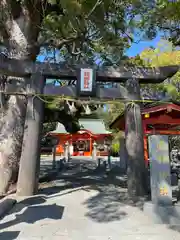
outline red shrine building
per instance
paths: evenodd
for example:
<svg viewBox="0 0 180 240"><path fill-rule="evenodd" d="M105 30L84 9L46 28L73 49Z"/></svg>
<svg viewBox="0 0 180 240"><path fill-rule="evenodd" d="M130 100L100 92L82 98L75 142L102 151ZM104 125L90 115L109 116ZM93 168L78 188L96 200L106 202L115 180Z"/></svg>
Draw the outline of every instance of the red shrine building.
<svg viewBox="0 0 180 240"><path fill-rule="evenodd" d="M70 154L73 156L91 156L92 154L94 141L97 145L97 155L101 156L106 155L107 155L107 151L105 147L105 145L110 143L112 138L111 133L112 132L107 131L105 127L105 125L102 119L97 119L83 118L79 120L79 123L81 127L80 131L74 134L69 134L61 123L58 123L56 129L48 134L55 137L59 140L57 147L56 148L56 154L59 155L63 155L64 153L64 147L66 143L69 143Z"/></svg>
<svg viewBox="0 0 180 240"><path fill-rule="evenodd" d="M156 103L146 104L141 110L142 117L142 121L144 136L144 158L147 163L148 161L149 156L148 151L148 135L180 135L180 104L175 102L173 103L166 103L168 104ZM124 113L120 115L111 123L110 128L113 129L119 129L120 131L124 131L125 129L125 122Z"/></svg>

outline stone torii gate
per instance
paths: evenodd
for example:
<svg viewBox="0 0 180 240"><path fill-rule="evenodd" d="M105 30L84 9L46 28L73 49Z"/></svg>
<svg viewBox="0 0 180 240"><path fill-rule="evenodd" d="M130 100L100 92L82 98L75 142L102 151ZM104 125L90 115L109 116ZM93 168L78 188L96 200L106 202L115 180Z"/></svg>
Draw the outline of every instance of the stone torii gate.
<svg viewBox="0 0 180 240"><path fill-rule="evenodd" d="M14 81L7 89L7 93L12 94L23 94L28 96L28 101L27 114L29 116L28 109L32 109L32 105L34 105L34 116L26 118L28 127L25 133L25 147L22 153L21 157L18 182L17 190L17 194L27 196L32 195L37 187L40 162L40 150L39 150L42 120L43 103L39 98L33 97L37 94L49 93L47 87L44 88L46 78L58 78L66 80L77 80L78 85L78 76L77 72L85 66L69 66L57 64L41 63L36 63L12 59L2 58L0 60L0 73L11 76L20 77L24 77L28 81L18 82L16 77ZM179 66L173 66L154 68L147 68L131 66L127 67L124 66L116 68L110 67L95 71L96 78L96 82L110 82L125 83L125 87L121 86L109 89L96 86L96 99L123 99L127 100L126 107L126 129L125 133L127 154L129 162L129 175L138 174L135 178L138 179L138 182L130 184L129 188L137 190L133 187L139 185L143 180L143 172L140 174L134 171L135 167L140 166L139 171L144 163L143 142L142 125L141 121L140 104L134 100L140 100L140 83L159 83L172 76L179 70ZM77 98L76 86L62 86L57 94ZM134 101L133 105L128 103L128 101ZM143 194L143 190L137 194L141 195Z"/></svg>

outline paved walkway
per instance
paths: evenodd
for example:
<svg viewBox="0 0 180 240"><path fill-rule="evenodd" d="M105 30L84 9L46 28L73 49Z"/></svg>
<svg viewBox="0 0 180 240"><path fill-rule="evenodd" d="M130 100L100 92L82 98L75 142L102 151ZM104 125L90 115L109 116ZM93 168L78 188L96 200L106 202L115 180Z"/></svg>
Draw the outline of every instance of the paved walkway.
<svg viewBox="0 0 180 240"><path fill-rule="evenodd" d="M90 187L68 189L61 191L59 187L48 188L47 195L42 195L20 201L9 214L4 219L0 221L0 240L10 240L14 239L23 240L49 239L53 240L57 239L64 240L115 240L119 239L128 240L153 240L180 239L180 233L164 225L155 225L144 215L140 209L127 205L125 199L123 199L124 194L122 189L114 187L106 187L102 190Z"/></svg>

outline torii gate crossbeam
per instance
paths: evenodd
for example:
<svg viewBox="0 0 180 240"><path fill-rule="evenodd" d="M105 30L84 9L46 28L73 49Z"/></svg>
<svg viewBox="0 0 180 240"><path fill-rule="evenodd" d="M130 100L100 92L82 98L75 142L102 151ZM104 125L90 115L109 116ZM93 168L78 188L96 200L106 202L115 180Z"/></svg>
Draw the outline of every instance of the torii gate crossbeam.
<svg viewBox="0 0 180 240"><path fill-rule="evenodd" d="M48 78L58 78L62 79L73 80L77 79L77 69L83 68L81 65L73 66L69 66L64 64L46 63L41 63L37 62L35 63L27 61L12 59L7 58L0 56L0 73L6 75L21 77L29 76L33 74L38 73ZM102 82L124 82L131 78L138 79L142 83L159 83L163 81L168 78L172 77L179 69L179 65L175 65L171 66L165 66L156 68L129 66L112 67L108 67L101 69L97 69L96 73L96 77L97 81Z"/></svg>

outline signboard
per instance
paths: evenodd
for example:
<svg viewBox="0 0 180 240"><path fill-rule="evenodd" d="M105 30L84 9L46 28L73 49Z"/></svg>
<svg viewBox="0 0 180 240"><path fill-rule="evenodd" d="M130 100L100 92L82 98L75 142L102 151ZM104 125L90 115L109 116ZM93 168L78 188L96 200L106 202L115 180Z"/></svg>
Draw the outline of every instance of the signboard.
<svg viewBox="0 0 180 240"><path fill-rule="evenodd" d="M81 69L81 76L80 80L81 80L80 90L82 91L86 91L90 92L92 91L93 75L93 70L91 69Z"/></svg>
<svg viewBox="0 0 180 240"><path fill-rule="evenodd" d="M86 68L82 68L78 70L77 85L77 95L80 96L84 96L95 97L96 95L96 73L94 69Z"/></svg>
<svg viewBox="0 0 180 240"><path fill-rule="evenodd" d="M158 204L168 205L172 205L172 198L171 177L170 163L169 152L169 147L168 136L166 135L152 135L148 137L149 148L150 168L151 190L151 198L153 203Z"/></svg>

